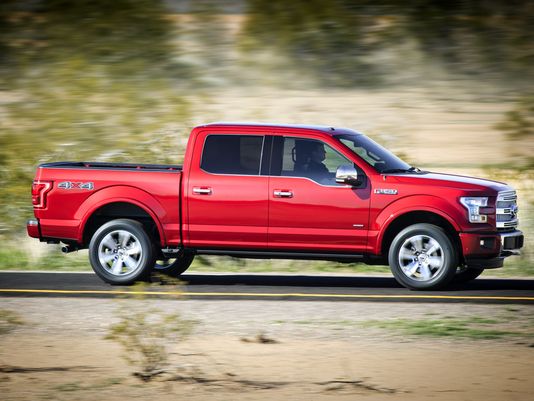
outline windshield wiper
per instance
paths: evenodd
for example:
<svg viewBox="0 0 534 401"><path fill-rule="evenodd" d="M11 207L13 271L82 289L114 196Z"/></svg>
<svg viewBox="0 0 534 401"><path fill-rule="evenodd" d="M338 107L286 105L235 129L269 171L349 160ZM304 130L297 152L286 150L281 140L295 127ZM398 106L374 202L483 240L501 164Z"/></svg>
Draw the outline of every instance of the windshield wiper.
<svg viewBox="0 0 534 401"><path fill-rule="evenodd" d="M382 170L381 173L413 173L419 173L423 171L418 168L413 166L407 169L399 168L398 168Z"/></svg>

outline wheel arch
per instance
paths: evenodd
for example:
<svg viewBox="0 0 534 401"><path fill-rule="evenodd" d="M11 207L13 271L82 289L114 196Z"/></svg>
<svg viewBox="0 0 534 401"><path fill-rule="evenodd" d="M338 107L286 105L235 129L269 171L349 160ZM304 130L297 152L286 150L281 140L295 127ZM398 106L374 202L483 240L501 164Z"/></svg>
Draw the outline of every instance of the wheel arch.
<svg viewBox="0 0 534 401"><path fill-rule="evenodd" d="M124 218L135 220L140 222L151 237L158 243L164 244L164 235L162 227L156 215L145 205L137 201L129 199L113 199L106 202L95 205L86 215L80 228L80 237L82 245L87 246L96 230L104 224L112 220Z"/></svg>
<svg viewBox="0 0 534 401"><path fill-rule="evenodd" d="M75 218L80 221L77 238L78 242L86 246L87 242L88 227L93 228L95 213L107 212L110 217L119 218L137 218L150 219L152 223L156 228L156 233L162 246L164 246L166 239L161 220L166 217L166 212L160 202L149 193L141 189L132 186L124 185L112 185L104 188L96 192L84 201L75 214ZM103 221L103 224L111 219ZM88 226L88 223L93 224Z"/></svg>
<svg viewBox="0 0 534 401"><path fill-rule="evenodd" d="M444 213L433 210L412 210L399 215L389 221L386 227L382 231L379 240L380 248L380 252L386 259L389 252L389 249L396 235L405 228L412 225L422 223L432 224L442 228L451 240L457 251L460 258L462 258L462 248L458 231L458 227L454 221Z"/></svg>

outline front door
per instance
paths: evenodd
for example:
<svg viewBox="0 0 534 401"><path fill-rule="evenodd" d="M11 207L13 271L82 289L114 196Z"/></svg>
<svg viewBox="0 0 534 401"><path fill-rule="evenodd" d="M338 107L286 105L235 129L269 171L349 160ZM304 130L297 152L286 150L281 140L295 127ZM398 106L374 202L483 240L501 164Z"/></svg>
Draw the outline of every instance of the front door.
<svg viewBox="0 0 534 401"><path fill-rule="evenodd" d="M271 175L269 185L269 228L268 239L270 249L330 251L360 253L366 251L370 200L370 183L365 177L362 186L357 188L335 182L335 175L338 165L355 165L348 158L321 140L302 138L295 136L275 136L273 144L273 156L271 164Z"/></svg>

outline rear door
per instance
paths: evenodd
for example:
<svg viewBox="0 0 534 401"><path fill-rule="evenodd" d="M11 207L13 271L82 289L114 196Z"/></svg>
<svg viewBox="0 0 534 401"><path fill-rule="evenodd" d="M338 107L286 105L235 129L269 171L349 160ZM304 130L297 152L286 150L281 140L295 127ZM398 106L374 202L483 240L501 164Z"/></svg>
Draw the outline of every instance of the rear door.
<svg viewBox="0 0 534 401"><path fill-rule="evenodd" d="M335 172L339 165L354 165L353 161L329 144L319 138L315 139L288 135L274 137L271 167L271 177L269 187L269 245L271 249L338 251L356 253L364 252L367 248L367 239L370 199L370 182L363 174L362 170L355 166L364 182L360 188L335 183Z"/></svg>
<svg viewBox="0 0 534 401"><path fill-rule="evenodd" d="M262 163L266 169L268 157L263 157L263 153L270 153L269 142L271 138L262 133L248 132L242 128L227 132L204 130L199 133L196 139L186 192L187 212L186 227L188 246L199 248L267 248L268 202L268 176L262 174Z"/></svg>

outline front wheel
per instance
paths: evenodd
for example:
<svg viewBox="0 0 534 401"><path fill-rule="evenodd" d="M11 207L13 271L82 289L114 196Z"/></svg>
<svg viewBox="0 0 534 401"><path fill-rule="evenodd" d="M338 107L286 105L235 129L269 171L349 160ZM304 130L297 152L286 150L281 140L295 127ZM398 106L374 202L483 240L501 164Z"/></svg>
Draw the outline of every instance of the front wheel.
<svg viewBox="0 0 534 401"><path fill-rule="evenodd" d="M154 264L154 255L152 243L142 224L134 220L126 219L115 219L101 226L93 235L89 247L89 256L91 265L96 274L106 282L116 285L128 285L138 281L147 280Z"/></svg>
<svg viewBox="0 0 534 401"><path fill-rule="evenodd" d="M484 272L484 269L473 268L469 268L464 266L465 267L458 267L452 282L460 284L461 283L465 283L474 280Z"/></svg>
<svg viewBox="0 0 534 401"><path fill-rule="evenodd" d="M431 224L415 224L404 229L394 238L389 251L389 262L391 270L396 279L401 285L414 290L433 290L441 288L450 283L455 275L458 264L458 254L451 240L442 228Z"/></svg>

